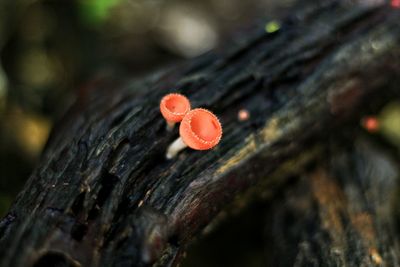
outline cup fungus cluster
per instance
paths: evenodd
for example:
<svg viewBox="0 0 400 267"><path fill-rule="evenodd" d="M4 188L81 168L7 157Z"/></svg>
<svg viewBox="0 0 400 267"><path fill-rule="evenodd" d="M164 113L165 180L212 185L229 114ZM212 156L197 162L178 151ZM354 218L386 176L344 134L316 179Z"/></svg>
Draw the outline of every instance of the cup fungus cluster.
<svg viewBox="0 0 400 267"><path fill-rule="evenodd" d="M187 147L197 150L207 150L216 146L222 138L222 127L217 117L211 111L201 108L190 110L190 101L183 95L173 93L175 94L169 94L163 97L160 103L160 109L161 113L167 122L167 129L171 130L174 126L175 123L180 122L179 131L180 137L173 142L167 149L166 158L171 159L177 155L181 150Z"/></svg>

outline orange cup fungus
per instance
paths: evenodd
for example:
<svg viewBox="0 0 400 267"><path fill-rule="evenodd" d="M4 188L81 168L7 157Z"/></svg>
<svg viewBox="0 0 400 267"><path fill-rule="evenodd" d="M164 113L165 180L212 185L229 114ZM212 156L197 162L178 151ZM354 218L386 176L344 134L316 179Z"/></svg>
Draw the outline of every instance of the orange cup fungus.
<svg viewBox="0 0 400 267"><path fill-rule="evenodd" d="M200 108L196 108L188 112L184 117L180 125L179 131L181 136L176 140L168 147L166 156L169 160L179 153L179 151L187 147L197 150L206 150L210 149L214 147L220 142L222 135L222 127L217 117L211 112L205 109Z"/></svg>
<svg viewBox="0 0 400 267"><path fill-rule="evenodd" d="M172 128L176 122L178 122L182 121L183 117L190 111L191 106L189 100L184 96L180 94L175 93L171 93L163 97L160 103L160 109L161 113L166 120L169 127Z"/></svg>
<svg viewBox="0 0 400 267"><path fill-rule="evenodd" d="M198 108L190 111L186 115L183 119L180 126L180 135L186 145L193 149L198 150L207 150L212 148L218 144L222 136L222 128L220 123L217 117L211 112L205 109Z"/></svg>

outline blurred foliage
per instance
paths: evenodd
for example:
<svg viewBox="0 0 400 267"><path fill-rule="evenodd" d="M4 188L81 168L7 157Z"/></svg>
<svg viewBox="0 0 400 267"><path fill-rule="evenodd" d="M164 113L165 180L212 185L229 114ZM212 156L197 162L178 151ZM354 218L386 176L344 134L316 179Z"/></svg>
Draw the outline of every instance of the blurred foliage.
<svg viewBox="0 0 400 267"><path fill-rule="evenodd" d="M265 26L265 31L268 33L272 33L278 31L280 29L280 25L279 22L275 21L272 21L268 22Z"/></svg>
<svg viewBox="0 0 400 267"><path fill-rule="evenodd" d="M95 25L100 23L106 19L109 15L110 9L120 2L120 0L81 0L80 2L79 0L79 5L80 13L81 13L84 20L89 23Z"/></svg>
<svg viewBox="0 0 400 267"><path fill-rule="evenodd" d="M400 102L396 101L388 104L385 106L379 115L380 129L380 131L384 137L385 137L396 146L400 149Z"/></svg>

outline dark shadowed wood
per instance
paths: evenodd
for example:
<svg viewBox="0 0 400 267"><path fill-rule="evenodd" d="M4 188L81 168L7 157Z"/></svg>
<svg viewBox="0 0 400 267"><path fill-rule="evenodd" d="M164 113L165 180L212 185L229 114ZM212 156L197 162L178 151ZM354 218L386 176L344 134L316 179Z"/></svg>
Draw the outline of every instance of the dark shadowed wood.
<svg viewBox="0 0 400 267"><path fill-rule="evenodd" d="M329 144L321 153L318 159L314 160L296 174L292 174L281 186L274 186L267 199L260 195L255 196L245 209L241 209L241 198L229 208L220 213L217 220L206 228L200 239L188 248L187 255L182 266L305 266L347 266L351 267L368 266L399 266L398 204L399 200L398 191L400 179L399 153L379 138L371 139L371 135L361 134L358 129L347 130L344 135L336 133L327 139Z"/></svg>
<svg viewBox="0 0 400 267"><path fill-rule="evenodd" d="M397 225L398 195L398 190L400 174L398 162L387 155L386 151L376 147L362 138L358 138L354 145L347 148L333 149L325 158L317 169L305 175L294 185L289 188L266 209L267 223L266 230L266 258L271 266L347 266L351 267L366 266L400 266L398 229Z"/></svg>
<svg viewBox="0 0 400 267"><path fill-rule="evenodd" d="M117 77L100 79L82 90L77 102L55 128L40 163L28 181L8 214L0 223L0 266L146 266L155 263L160 266L175 266L187 243L195 236L228 204L236 197L263 185L263 190L273 189L273 185L282 183L278 172L295 172L298 164L292 164L292 160L306 162L320 153L310 148L316 141L321 142L329 132L339 131L354 124L362 111L373 111L398 93L400 44L400 28L399 11L386 6L378 7L361 7L335 1L328 1L298 10L284 20L280 31L270 34L263 31L264 25L256 25L253 30L242 34L239 40L222 51L205 55L181 66L137 81ZM209 108L219 116L224 129L224 135L217 149L205 152L187 150L179 154L176 159L168 161L164 157L166 148L177 136L177 131L168 134L158 109L159 101L164 94L175 91L181 92L189 97L194 107ZM240 108L247 108L252 116L248 121L238 122L237 113Z"/></svg>

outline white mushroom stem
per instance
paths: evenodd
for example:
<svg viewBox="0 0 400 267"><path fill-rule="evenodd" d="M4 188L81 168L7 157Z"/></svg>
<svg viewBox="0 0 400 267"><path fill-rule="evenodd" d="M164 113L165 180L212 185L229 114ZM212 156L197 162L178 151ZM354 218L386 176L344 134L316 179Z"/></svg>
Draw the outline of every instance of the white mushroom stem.
<svg viewBox="0 0 400 267"><path fill-rule="evenodd" d="M167 159L171 159L175 157L179 152L187 147L187 146L183 141L181 137L180 137L174 141L167 149L166 157Z"/></svg>
<svg viewBox="0 0 400 267"><path fill-rule="evenodd" d="M175 122L167 121L167 123L166 127L167 131L171 132L173 130L176 123Z"/></svg>

